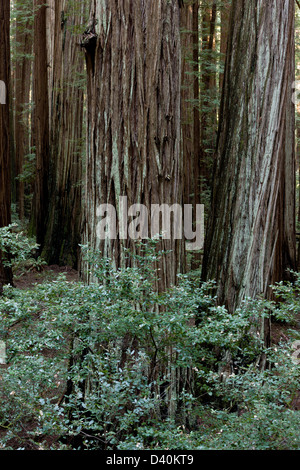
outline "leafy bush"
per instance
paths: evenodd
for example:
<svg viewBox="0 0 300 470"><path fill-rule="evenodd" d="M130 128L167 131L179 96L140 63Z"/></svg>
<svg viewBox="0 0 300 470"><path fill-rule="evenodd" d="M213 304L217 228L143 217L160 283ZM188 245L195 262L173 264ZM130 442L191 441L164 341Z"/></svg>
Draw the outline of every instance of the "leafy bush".
<svg viewBox="0 0 300 470"><path fill-rule="evenodd" d="M38 285L26 292L6 286L0 302L0 334L7 344L8 366L2 370L0 384L1 407L0 414L0 441L2 448L85 449L276 449L299 448L299 414L291 407L299 387L299 366L291 361L292 348L288 343L267 349L259 332L262 319L277 315L282 320L291 316L284 313L285 305L259 300L247 300L234 315L229 315L225 308L217 306L211 294L213 282L200 286L188 276L179 276L179 285L164 293L157 293L153 288L156 278L155 263L160 255L154 243L140 245L140 254L134 257L131 268L114 270L110 261L95 253L89 254L90 265L95 281L89 284L67 282L62 274L54 281ZM257 359L263 355L267 358L268 369L260 370ZM298 297L290 295L289 310L298 308Z"/></svg>
<svg viewBox="0 0 300 470"><path fill-rule="evenodd" d="M19 224L13 223L6 227L0 227L0 249L3 259L3 264L6 266L12 266L15 273L24 274L24 272L32 269L41 270L46 263L41 258L35 256L39 247L33 238L28 238L23 231L19 229Z"/></svg>

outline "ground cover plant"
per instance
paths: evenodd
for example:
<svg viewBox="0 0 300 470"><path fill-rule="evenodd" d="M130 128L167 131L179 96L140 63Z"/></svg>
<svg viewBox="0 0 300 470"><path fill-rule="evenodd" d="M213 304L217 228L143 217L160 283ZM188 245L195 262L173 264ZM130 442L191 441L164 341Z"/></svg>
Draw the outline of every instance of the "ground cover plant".
<svg viewBox="0 0 300 470"><path fill-rule="evenodd" d="M225 308L217 305L213 295L214 283L199 284L197 277L186 275L179 276L179 285L159 294L152 288L156 278L155 262L163 255L156 250L156 242L141 244L142 253L133 260L134 268L114 269L110 260L102 258L100 253L87 253L94 281L88 284L68 280L63 274L27 289L18 289L7 285L0 300L1 340L6 342L7 364L1 367L0 393L2 406L0 412L0 443L2 449L232 449L300 449L298 398L300 386L299 362L293 346L300 336L293 320L300 307L299 299L300 277L295 272L295 283L274 286L278 301L246 300L234 315L229 315ZM266 347L262 339L263 335L253 334L253 329L258 330L261 320L271 317L286 327L281 341ZM266 368L259 367L263 355Z"/></svg>

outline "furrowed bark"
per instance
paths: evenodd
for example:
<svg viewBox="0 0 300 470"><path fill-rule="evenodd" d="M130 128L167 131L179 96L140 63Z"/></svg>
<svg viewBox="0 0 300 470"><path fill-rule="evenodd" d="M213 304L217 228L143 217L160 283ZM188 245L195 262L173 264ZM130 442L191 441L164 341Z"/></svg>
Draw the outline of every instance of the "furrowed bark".
<svg viewBox="0 0 300 470"><path fill-rule="evenodd" d="M201 203L200 184L200 164L201 158L200 125L200 117L199 108L200 104L199 87L199 30L198 26L199 4L198 0L190 0L185 3L181 11L181 36L182 58L182 76L181 109L182 147L183 169L184 182L183 183L183 204L193 204L193 210L195 210L197 204ZM192 258L186 269L194 269L199 268L200 255L193 253ZM183 265L187 263L186 255L184 256Z"/></svg>
<svg viewBox="0 0 300 470"><path fill-rule="evenodd" d="M206 240L202 280L216 279L218 303L225 305L232 313L246 297L270 296L270 284L287 278L287 268L295 269L295 185L294 106L292 99L292 83L294 79L294 0L257 0L250 2L243 0L234 0L232 10L217 149L212 200L212 210Z"/></svg>
<svg viewBox="0 0 300 470"><path fill-rule="evenodd" d="M30 232L36 235L37 243L43 247L46 230L46 224L49 199L49 187L48 183L49 165L49 112L48 89L48 67L47 56L46 25L46 15L47 7L44 0L35 0L34 39L34 101L35 105L34 114L34 124L33 128L36 151L36 176L32 210L31 223Z"/></svg>
<svg viewBox="0 0 300 470"><path fill-rule="evenodd" d="M11 186L10 163L10 75L10 4L9 0L3 0L0 4L0 29L1 33L0 40L0 79L4 84L6 92L1 96L0 113L0 228L9 225L11 221ZM0 294L2 293L4 284L12 283L12 269L3 265L3 258L0 251Z"/></svg>
<svg viewBox="0 0 300 470"><path fill-rule="evenodd" d="M201 52L202 56L201 67L201 77L200 84L201 88L200 99L200 105L201 111L200 115L201 125L200 137L202 150L200 171L201 181L201 191L202 193L211 187L212 175L212 156L215 149L216 141L217 119L217 107L216 102L217 94L216 79L217 75L216 58L215 54L216 50L215 44L216 36L217 4L216 0L210 0L202 6L202 30L201 34L202 38L202 45Z"/></svg>
<svg viewBox="0 0 300 470"><path fill-rule="evenodd" d="M86 7L83 2L78 6L67 0L57 0L53 6L54 15L52 20L53 24L49 29L49 39L53 53L55 66L52 72L51 93L51 127L50 138L51 160L51 177L50 204L43 255L48 263L64 265L77 266L81 225L81 201L82 197L81 184L82 176L84 92L83 76L84 72L84 57L80 45L82 25L84 21Z"/></svg>
<svg viewBox="0 0 300 470"><path fill-rule="evenodd" d="M227 0L222 4L221 11L221 26L220 45L221 61L225 63L225 60L227 49L229 23L231 4L231 0ZM224 73L220 73L219 78L219 87L221 91L223 86Z"/></svg>
<svg viewBox="0 0 300 470"><path fill-rule="evenodd" d="M30 98L31 78L32 60L30 56L32 54L33 38L31 21L29 18L26 23L23 21L17 22L16 29L17 55L15 62L15 105L14 130L17 137L15 140L15 149L16 175L19 176L23 171L23 167L25 160L25 156L29 154L30 145L29 140L29 112L25 110L28 105ZM16 184L16 192L17 210L20 220L24 220L25 212L24 189L25 191L24 183L21 179L17 179ZM25 15L28 15L27 10Z"/></svg>
<svg viewBox="0 0 300 470"><path fill-rule="evenodd" d="M111 203L117 210L120 225L119 196L128 196L128 207L136 203L144 204L150 210L152 204L173 204L182 202L181 176L182 168L180 138L180 98L181 68L179 14L179 1L160 0L152 3L142 0L124 1L93 1L90 26L83 40L86 52L88 79L88 139L86 178L86 203L84 233L84 241L114 260L116 266L126 265L126 261L122 252L122 246L135 249L132 240L100 240L97 236L97 209L100 204ZM164 289L175 282L180 263L180 240L163 240L160 248L173 251L164 257L160 273L160 288Z"/></svg>

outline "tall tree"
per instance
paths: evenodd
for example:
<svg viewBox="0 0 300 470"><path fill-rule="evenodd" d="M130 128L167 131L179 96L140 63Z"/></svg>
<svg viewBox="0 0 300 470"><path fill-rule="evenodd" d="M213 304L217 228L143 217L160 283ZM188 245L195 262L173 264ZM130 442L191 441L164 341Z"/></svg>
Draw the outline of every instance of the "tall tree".
<svg viewBox="0 0 300 470"><path fill-rule="evenodd" d="M77 4L69 0L56 0L53 4L54 17L49 18L48 36L53 54L53 69L51 74L52 82L50 86L51 93L50 142L51 166L51 177L49 203L49 211L43 255L49 263L66 264L76 267L80 240L82 159L83 149L83 119L85 76L84 63L84 56L80 47L80 36L85 16L86 5L83 1Z"/></svg>
<svg viewBox="0 0 300 470"><path fill-rule="evenodd" d="M201 181L201 192L207 190L211 184L212 153L214 152L216 143L217 117L217 87L216 44L217 0L202 1L201 14L201 40L202 44L201 51L201 92L200 99L201 113L200 117L201 123L201 127L200 138L202 150L200 171Z"/></svg>
<svg viewBox="0 0 300 470"><path fill-rule="evenodd" d="M150 210L152 204L170 204L181 203L182 194L181 181L182 164L180 138L180 100L181 68L179 8L178 0L145 1L141 0L125 1L97 0L92 2L91 17L84 40L87 59L88 87L88 142L85 197L86 202L84 240L114 260L117 267L125 262L122 256L122 245L133 248L129 240L102 240L97 237L97 225L101 219L96 209L102 204L108 203L117 208L119 226L123 225L119 196L128 196L128 208L133 204L144 204ZM160 273L162 289L176 282L176 275L180 261L180 240L163 240L161 247L172 252L166 255Z"/></svg>
<svg viewBox="0 0 300 470"><path fill-rule="evenodd" d="M14 132L17 137L15 140L15 156L17 181L16 187L17 191L16 198L18 215L22 221L25 215L24 194L24 181L19 177L23 170L23 166L25 162L25 157L29 154L30 146L30 136L29 129L30 123L28 105L29 107L31 84L32 56L33 39L32 26L32 1L15 1L16 17L15 38L16 42L15 59L14 57L15 67L15 102L14 125Z"/></svg>
<svg viewBox="0 0 300 470"><path fill-rule="evenodd" d="M217 147L212 198L212 208L206 241L202 279L216 279L218 301L233 312L245 297L269 296L269 285L286 277L288 268L295 269L295 162L294 139L294 106L292 100L292 83L294 79L294 20L295 8L293 0L233 0Z"/></svg>
<svg viewBox="0 0 300 470"><path fill-rule="evenodd" d="M35 108L34 109L33 129L34 135L34 142L36 150L36 175L31 224L31 232L36 234L37 243L43 246L46 230L46 224L49 199L49 183L48 179L49 163L49 107L48 84L47 37L46 18L47 6L44 0L34 0L35 11L34 26L34 82L33 87Z"/></svg>
<svg viewBox="0 0 300 470"><path fill-rule="evenodd" d="M228 34L230 13L231 1L232 0L224 0L220 8L221 23L220 44L221 62L225 62L226 53L227 49ZM222 91L224 75L222 71L221 70L219 77L219 87Z"/></svg>
<svg viewBox="0 0 300 470"><path fill-rule="evenodd" d="M181 109L182 145L183 171L183 204L192 204L194 211L197 204L200 204L200 167L201 155L199 99L200 101L199 84L199 26L198 22L199 12L199 0L187 0L181 12L181 40L182 62L182 76ZM199 267L199 256L194 253L192 257L190 267L193 269ZM183 262L187 263L186 256Z"/></svg>
<svg viewBox="0 0 300 470"><path fill-rule="evenodd" d="M10 115L9 111L10 91L10 0L3 0L0 4L0 29L1 33L0 38L0 77L3 87L3 91L6 91L5 99L1 100L0 109L0 228L9 225L11 221L11 203L10 148ZM3 259L0 252L0 295L4 284L12 282L12 270L3 265Z"/></svg>

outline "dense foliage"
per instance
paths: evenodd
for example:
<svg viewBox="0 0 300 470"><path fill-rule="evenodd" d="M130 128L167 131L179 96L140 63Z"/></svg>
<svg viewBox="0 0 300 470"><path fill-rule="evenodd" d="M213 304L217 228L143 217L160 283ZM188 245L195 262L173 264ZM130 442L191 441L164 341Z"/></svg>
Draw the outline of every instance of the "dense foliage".
<svg viewBox="0 0 300 470"><path fill-rule="evenodd" d="M52 281L46 281L29 290L20 290L7 286L0 301L1 338L7 342L7 366L2 366L0 385L1 402L0 421L1 448L41 449L299 449L299 412L292 407L300 386L299 361L295 360L292 344L299 336L291 322L291 314L300 309L298 297L300 286L299 275L294 285L277 285L275 290L281 301L277 303L248 299L234 316L229 316L225 308L217 306L212 295L213 283L202 285L191 276L180 276L179 286L159 295L151 288L156 277L155 264L160 255L154 242L142 245L142 257L132 260L136 267L115 270L109 261L87 251L95 283L68 282L63 275ZM290 323L289 339L266 350L259 334L253 334L254 321L271 316ZM268 365L263 371L259 366L258 360L264 354ZM227 368L229 355L231 367Z"/></svg>

